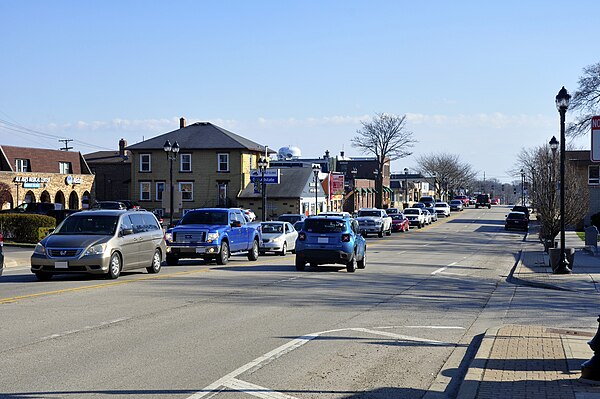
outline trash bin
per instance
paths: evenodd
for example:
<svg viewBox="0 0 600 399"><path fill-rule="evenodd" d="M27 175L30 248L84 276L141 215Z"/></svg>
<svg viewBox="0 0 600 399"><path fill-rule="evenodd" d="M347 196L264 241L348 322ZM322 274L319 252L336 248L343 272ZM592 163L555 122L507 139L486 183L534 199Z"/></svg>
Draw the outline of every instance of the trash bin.
<svg viewBox="0 0 600 399"><path fill-rule="evenodd" d="M553 272L557 269L560 261L560 257L561 249L559 248L549 248L548 252L549 256L549 260L550 266ZM569 268L572 269L574 261L575 253L575 248L565 248L565 253L567 260L569 263Z"/></svg>

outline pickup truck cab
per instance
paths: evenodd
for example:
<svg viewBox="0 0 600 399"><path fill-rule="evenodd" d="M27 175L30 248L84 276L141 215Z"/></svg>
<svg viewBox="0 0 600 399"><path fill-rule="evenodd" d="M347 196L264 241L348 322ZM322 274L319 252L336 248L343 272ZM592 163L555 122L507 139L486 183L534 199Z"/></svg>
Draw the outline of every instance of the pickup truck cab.
<svg viewBox="0 0 600 399"><path fill-rule="evenodd" d="M421 228L425 226L425 216L423 212L420 208L406 208L403 212L409 221L410 225L416 226L419 228Z"/></svg>
<svg viewBox="0 0 600 399"><path fill-rule="evenodd" d="M360 227L360 230L365 238L370 233L377 234L381 238L384 234L388 236L391 235L392 229L392 218L387 214L385 210L374 208L363 208L359 210L356 220L357 220Z"/></svg>
<svg viewBox="0 0 600 399"><path fill-rule="evenodd" d="M167 253L166 260L168 265L176 265L181 258L200 258L206 261L216 260L219 265L226 264L231 254L238 253L246 253L249 260L254 261L258 259L261 239L260 231L257 224L248 224L240 208L199 208L187 212L175 227L168 229L165 235L167 246Z"/></svg>

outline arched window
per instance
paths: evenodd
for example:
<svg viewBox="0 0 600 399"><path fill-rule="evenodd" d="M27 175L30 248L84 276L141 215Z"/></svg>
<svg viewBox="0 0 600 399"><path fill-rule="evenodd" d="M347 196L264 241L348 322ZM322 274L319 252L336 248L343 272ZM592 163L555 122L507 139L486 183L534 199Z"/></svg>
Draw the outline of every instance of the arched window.
<svg viewBox="0 0 600 399"><path fill-rule="evenodd" d="M80 208L79 203L79 199L78 194L74 191L73 190L69 196L69 209L77 210Z"/></svg>
<svg viewBox="0 0 600 399"><path fill-rule="evenodd" d="M62 191L58 191L55 196L55 200L54 202L62 205L63 209L65 205L65 197Z"/></svg>
<svg viewBox="0 0 600 399"><path fill-rule="evenodd" d="M51 198L49 193L47 192L49 191L44 190L40 196L40 202L45 203L49 203L51 202Z"/></svg>
<svg viewBox="0 0 600 399"><path fill-rule="evenodd" d="M24 202L29 203L36 202L36 199L34 194L32 191L28 191L25 196L24 201Z"/></svg>

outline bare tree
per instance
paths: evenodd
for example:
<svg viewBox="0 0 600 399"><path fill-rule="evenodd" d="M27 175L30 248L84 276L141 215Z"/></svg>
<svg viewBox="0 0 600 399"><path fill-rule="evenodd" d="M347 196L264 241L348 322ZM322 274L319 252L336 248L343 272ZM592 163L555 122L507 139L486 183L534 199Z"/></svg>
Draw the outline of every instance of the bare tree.
<svg viewBox="0 0 600 399"><path fill-rule="evenodd" d="M406 129L406 115L399 116L393 114L377 113L372 121L367 122L361 121L362 128L356 131L357 135L351 139L352 146L357 148L363 152L372 154L376 157L378 164L378 172L375 176L376 184L376 207L382 208L384 167L387 159L391 161L406 157L412 154L409 149L413 147L415 142L412 132Z"/></svg>
<svg viewBox="0 0 600 399"><path fill-rule="evenodd" d="M0 182L0 208L1 210L5 203L9 202L13 202L10 186L6 183L4 182Z"/></svg>
<svg viewBox="0 0 600 399"><path fill-rule="evenodd" d="M515 170L520 168L525 172L526 180L530 182L529 199L536 212L540 223L540 239L551 242L560 232L560 204L558 187L560 186L559 181L559 155L552 153L548 145L527 149L522 149L518 156L518 166ZM568 162L565 166L565 181L564 185L565 193L565 225L574 225L579 223L586 213L588 208L589 195L587 195L588 187L584 176L577 173L574 165Z"/></svg>
<svg viewBox="0 0 600 399"><path fill-rule="evenodd" d="M470 186L476 175L472 168L469 164L462 162L459 155L453 154L442 153L438 154L429 154L421 156L416 159L418 172L425 176L435 176L434 182L435 186L434 189L437 198L447 199L446 196L451 190L455 192L461 189L465 190Z"/></svg>
<svg viewBox="0 0 600 399"><path fill-rule="evenodd" d="M600 62L584 68L583 73L578 82L578 87L574 94L570 105L570 109L578 114L576 118L575 122L570 123L567 129L567 134L574 137L585 135L590 131L590 127L592 116L596 115L600 115Z"/></svg>

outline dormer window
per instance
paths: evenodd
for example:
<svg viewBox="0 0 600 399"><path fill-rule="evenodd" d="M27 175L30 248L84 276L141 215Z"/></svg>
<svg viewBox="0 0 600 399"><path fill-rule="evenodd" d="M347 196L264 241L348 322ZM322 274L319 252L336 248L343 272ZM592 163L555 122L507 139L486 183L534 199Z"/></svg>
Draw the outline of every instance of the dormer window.
<svg viewBox="0 0 600 399"><path fill-rule="evenodd" d="M15 162L15 171L18 172L31 172L30 164L29 159L16 159Z"/></svg>
<svg viewBox="0 0 600 399"><path fill-rule="evenodd" d="M71 162L59 162L59 173L62 174L68 174L72 173Z"/></svg>

